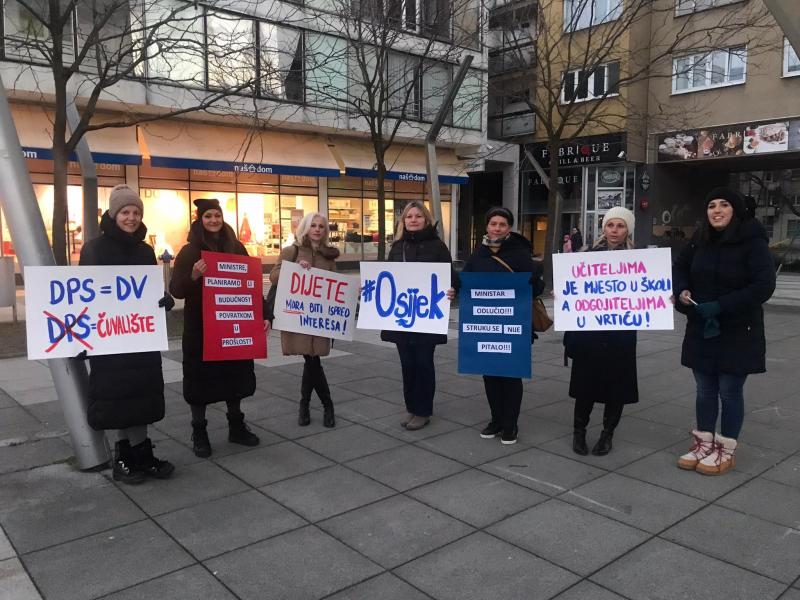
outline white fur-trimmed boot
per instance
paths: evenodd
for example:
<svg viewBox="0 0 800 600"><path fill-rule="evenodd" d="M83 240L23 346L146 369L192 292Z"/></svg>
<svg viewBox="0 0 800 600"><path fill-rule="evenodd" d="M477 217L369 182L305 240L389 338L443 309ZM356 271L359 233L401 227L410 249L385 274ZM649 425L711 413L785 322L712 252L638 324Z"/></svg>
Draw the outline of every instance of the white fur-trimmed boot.
<svg viewBox="0 0 800 600"><path fill-rule="evenodd" d="M730 438L717 434L714 440L714 448L713 452L699 462L695 471L708 475L716 475L721 474L729 470L735 466L735 460L734 453L738 444L736 439Z"/></svg>
<svg viewBox="0 0 800 600"><path fill-rule="evenodd" d="M693 430L692 434L694 442L689 451L678 459L678 467L687 470L695 470L699 462L713 452L714 433L712 432Z"/></svg>

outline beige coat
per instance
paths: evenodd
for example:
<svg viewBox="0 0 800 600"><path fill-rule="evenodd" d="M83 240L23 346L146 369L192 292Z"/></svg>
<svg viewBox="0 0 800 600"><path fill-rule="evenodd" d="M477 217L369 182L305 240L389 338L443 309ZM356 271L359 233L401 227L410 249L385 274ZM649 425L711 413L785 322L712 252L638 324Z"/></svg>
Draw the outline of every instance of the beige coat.
<svg viewBox="0 0 800 600"><path fill-rule="evenodd" d="M291 262L297 252L297 257L293 262L307 261L312 267L325 270L336 271L335 259L339 254L338 250L330 247L319 250L315 250L308 246L299 246L297 242L293 245L282 249L279 259L270 274L270 281L272 285L277 285L280 276L281 264L284 260ZM284 355L295 355L328 356L331 346L331 339L322 337L292 332L281 331L281 339L282 351Z"/></svg>

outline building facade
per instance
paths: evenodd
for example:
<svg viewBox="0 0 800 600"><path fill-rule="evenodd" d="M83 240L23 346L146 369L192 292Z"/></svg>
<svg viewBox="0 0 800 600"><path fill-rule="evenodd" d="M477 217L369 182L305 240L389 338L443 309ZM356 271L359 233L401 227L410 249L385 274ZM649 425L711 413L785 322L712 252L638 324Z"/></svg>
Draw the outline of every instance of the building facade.
<svg viewBox="0 0 800 600"><path fill-rule="evenodd" d="M482 50L481 9L479 2L435 3L411 7L408 2L386 7L390 14L385 26L394 32L384 63L372 68L389 82L400 80L385 123L398 132L386 155L385 212L379 213L373 139L357 104L365 93L354 52L371 40L358 40L341 21L353 18L348 4L315 0L300 5L276 2L229 2L224 7L166 0L143 4L145 15L119 16L118 29L130 28L129 38L135 37L136 23L164 19L164 10L182 16L163 25L174 44L148 53L130 75L102 95L94 119L111 121L125 113L151 115L175 110L219 89L234 89L222 109L193 112L127 127L93 130L86 137L98 168L99 212L105 211L111 187L124 182L138 189L144 202L149 239L159 256L165 251L174 255L184 243L194 214L193 200L204 197L219 198L229 223L247 248L267 266L273 263L305 213L318 211L329 216L331 242L339 248L346 262L377 258L379 222L385 222L386 242L391 244L397 215L409 200L430 201L423 142L427 128L442 104L460 60L468 54L474 57L457 102L451 107L437 145L443 228L448 245L455 244L460 186L468 182L467 168L480 168L480 161L461 159L486 143L486 115L480 98L486 85L487 54ZM12 0L3 3L4 41L0 67L42 215L50 234L53 200L52 126L54 93L47 61L32 52L33 42L49 43L47 32L32 31L35 21L22 5ZM79 164L70 162L68 197L68 241L71 260L76 261L82 242L83 199ZM13 242L4 221L0 230L0 252L14 254ZM67 55L81 53L81 34L64 41ZM71 18L80 34L82 19L91 20L78 5ZM84 103L78 83L74 87L79 112ZM370 20L370 13L359 12L357 17Z"/></svg>

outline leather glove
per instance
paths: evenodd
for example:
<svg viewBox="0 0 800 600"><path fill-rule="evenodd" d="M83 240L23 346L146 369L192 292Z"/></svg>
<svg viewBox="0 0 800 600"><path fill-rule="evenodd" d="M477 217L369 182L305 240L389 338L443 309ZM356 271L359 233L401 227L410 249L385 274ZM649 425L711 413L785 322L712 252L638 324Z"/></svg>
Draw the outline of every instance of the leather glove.
<svg viewBox="0 0 800 600"><path fill-rule="evenodd" d="M165 293L163 297L158 301L158 306L163 308L167 311L170 311L175 305L175 301L173 297L169 293Z"/></svg>
<svg viewBox="0 0 800 600"><path fill-rule="evenodd" d="M721 307L719 301L712 301L699 304L694 308L700 316L704 319L708 320L719 315L721 311ZM716 326L719 326L718 322Z"/></svg>

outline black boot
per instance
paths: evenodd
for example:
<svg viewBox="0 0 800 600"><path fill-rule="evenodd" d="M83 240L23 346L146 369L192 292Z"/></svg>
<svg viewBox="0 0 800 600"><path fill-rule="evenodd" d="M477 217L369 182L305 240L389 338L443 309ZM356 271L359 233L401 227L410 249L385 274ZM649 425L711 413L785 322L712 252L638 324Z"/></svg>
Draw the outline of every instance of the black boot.
<svg viewBox="0 0 800 600"><path fill-rule="evenodd" d="M170 477L174 470L174 466L167 461L157 459L153 454L153 446L150 439L146 438L142 443L131 447L134 457L136 470L149 477L160 479L166 479Z"/></svg>
<svg viewBox="0 0 800 600"><path fill-rule="evenodd" d="M135 468L135 461L129 440L125 439L115 443L114 458L112 462L112 473L114 481L120 481L123 483L133 485L142 483L145 479L145 474Z"/></svg>
<svg viewBox="0 0 800 600"><path fill-rule="evenodd" d="M240 412L236 414L227 413L229 428L228 442L234 443L246 446L258 446L260 442L260 438L251 431L244 421L244 414Z"/></svg>
<svg viewBox="0 0 800 600"><path fill-rule="evenodd" d="M310 425L311 420L310 417L310 410L309 406L310 402L309 400L301 399L299 404L298 423L299 426L304 427Z"/></svg>
<svg viewBox="0 0 800 600"><path fill-rule="evenodd" d="M323 370L320 363L314 379L314 386L323 406L324 411L323 416L323 425L327 428L331 428L335 427L335 422L334 409L329 386Z"/></svg>
<svg viewBox="0 0 800 600"><path fill-rule="evenodd" d="M311 396L313 391L313 377L307 360L304 368L301 383L301 398L299 407L298 422L298 426L308 426L310 423L310 412L309 408Z"/></svg>
<svg viewBox="0 0 800 600"><path fill-rule="evenodd" d="M330 397L322 400L324 412L323 417L323 425L328 428L332 428L335 427L335 420L334 409L332 401Z"/></svg>
<svg viewBox="0 0 800 600"><path fill-rule="evenodd" d="M613 431L606 430L604 429L601 433L600 437L592 450L592 454L596 456L603 456L608 454L612 448Z"/></svg>
<svg viewBox="0 0 800 600"><path fill-rule="evenodd" d="M573 450L576 454L584 456L589 453L588 447L586 441L586 429L575 429L573 433Z"/></svg>
<svg viewBox="0 0 800 600"><path fill-rule="evenodd" d="M212 452L208 435L206 428L207 420L204 420L196 422L192 421L192 426L193 432L191 437L193 444L193 450L195 455L202 458L207 458L211 456Z"/></svg>

